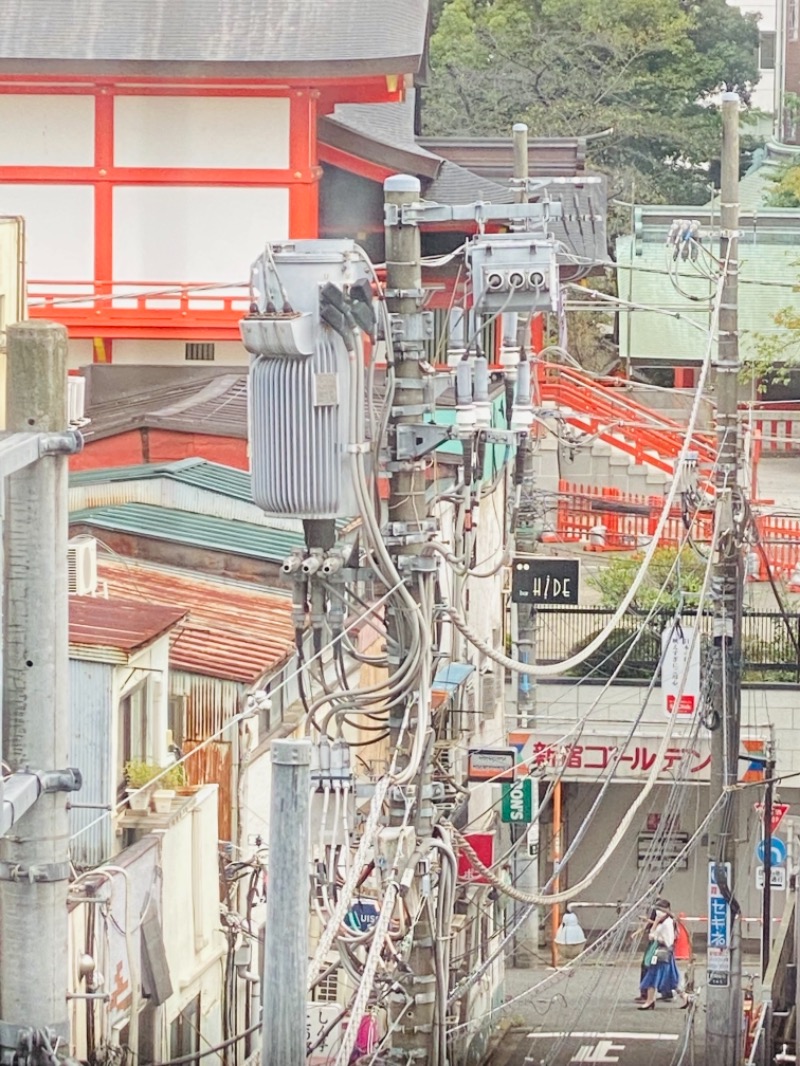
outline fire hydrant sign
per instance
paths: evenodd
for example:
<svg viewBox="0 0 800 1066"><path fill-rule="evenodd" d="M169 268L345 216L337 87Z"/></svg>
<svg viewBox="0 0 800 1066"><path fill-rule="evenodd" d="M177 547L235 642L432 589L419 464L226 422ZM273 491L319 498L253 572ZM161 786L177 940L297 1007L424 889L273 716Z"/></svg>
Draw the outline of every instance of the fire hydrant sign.
<svg viewBox="0 0 800 1066"><path fill-rule="evenodd" d="M698 709L700 693L700 638L694 639L694 627L671 624L662 632L662 652L661 685L664 710L667 715L677 714L682 717L692 717Z"/></svg>

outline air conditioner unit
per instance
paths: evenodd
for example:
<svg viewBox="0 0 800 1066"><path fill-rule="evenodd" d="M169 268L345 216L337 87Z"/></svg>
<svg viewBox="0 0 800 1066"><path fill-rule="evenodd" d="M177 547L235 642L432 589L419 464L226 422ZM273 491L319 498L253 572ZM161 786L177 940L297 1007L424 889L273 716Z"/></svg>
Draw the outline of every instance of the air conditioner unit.
<svg viewBox="0 0 800 1066"><path fill-rule="evenodd" d="M94 538L82 537L73 539L68 542L68 590L70 594L82 596L94 595L97 590L98 579L97 572L97 543Z"/></svg>

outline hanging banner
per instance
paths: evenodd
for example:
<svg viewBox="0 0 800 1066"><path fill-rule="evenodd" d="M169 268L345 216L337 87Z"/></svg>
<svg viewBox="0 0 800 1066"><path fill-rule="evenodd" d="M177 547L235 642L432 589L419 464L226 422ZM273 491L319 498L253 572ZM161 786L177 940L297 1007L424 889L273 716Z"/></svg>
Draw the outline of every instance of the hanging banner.
<svg viewBox="0 0 800 1066"><path fill-rule="evenodd" d="M671 623L662 634L662 653L661 686L664 711L668 715L676 714L682 717L690 717L698 710L700 695L700 636L694 639L695 631L693 627ZM686 674L683 686L680 684Z"/></svg>

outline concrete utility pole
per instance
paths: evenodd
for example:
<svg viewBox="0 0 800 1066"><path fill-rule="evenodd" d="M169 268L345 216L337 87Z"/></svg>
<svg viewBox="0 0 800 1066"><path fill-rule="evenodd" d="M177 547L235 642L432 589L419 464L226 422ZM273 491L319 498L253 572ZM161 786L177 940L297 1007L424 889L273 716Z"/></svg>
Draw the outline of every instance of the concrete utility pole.
<svg viewBox="0 0 800 1066"><path fill-rule="evenodd" d="M262 1030L262 1063L266 1066L306 1066L306 1023L309 911L310 788L311 740L275 740L271 748L272 773L270 802L269 875L264 963Z"/></svg>
<svg viewBox="0 0 800 1066"><path fill-rule="evenodd" d="M533 554L537 549L536 533L533 527L534 454L529 446L525 453L519 522L515 544L519 554ZM538 958L539 934L539 909L514 902L515 921L524 909L531 912L520 924L513 942L513 962L518 969L532 966ZM536 662L536 608L528 604L515 604L511 615L516 621L515 639L518 657L522 662L531 663ZM528 125L516 122L513 127L513 155L517 202L524 203L528 198L526 183L529 176L528 141ZM536 680L520 673L516 679L516 728L534 729L536 709ZM524 845L515 852L513 862L514 885L523 892L533 893L538 892L538 856L532 857ZM519 314L517 322L517 343L521 351L529 349L530 315ZM532 817L536 818L538 810L538 780L532 779ZM513 828L512 832L527 836L528 826L520 825Z"/></svg>
<svg viewBox="0 0 800 1066"><path fill-rule="evenodd" d="M741 682L740 669L743 562L737 519L741 514L739 483L738 376L740 368L738 347L739 99L736 93L722 94L721 236L720 255L724 277L719 322L718 358L715 366L718 460L715 475L716 499L715 511L716 549L713 576L714 610L711 719L714 725L711 735L712 756L709 801L712 806L738 778ZM737 792L727 792L709 835L709 933L706 1038L707 1059L717 1066L736 1066L740 1061L742 1021L741 986L741 925L738 915L728 909L727 920L714 921L714 881L728 899L738 888L736 865L739 805Z"/></svg>
<svg viewBox="0 0 800 1066"><path fill-rule="evenodd" d="M384 182L385 203L398 209L397 223L386 225L386 305L395 325L394 347L396 388L389 432L391 481L388 508L389 530L397 542L393 550L400 571L413 576L409 563L422 547L421 524L428 516L424 460L399 457L397 429L404 424L419 424L426 407L426 393L421 361L425 358L420 226L402 223L402 206L420 202L421 188L418 178L397 174ZM435 968L434 935L428 906L421 909L408 962L413 972L406 986L415 1004L406 1010L404 1000L390 1002L389 1009L393 1050L424 1056L420 1061L433 1062L436 972ZM427 748L418 778L414 822L417 834L419 853L426 861L433 822L431 747ZM390 651L390 669L397 669L403 654L400 619L392 609L386 618L391 647L400 648L399 656ZM390 750L397 751L406 706L402 702L390 710ZM404 796L391 795L390 824L398 827L408 821ZM418 710L411 706L411 724L402 742L407 750L418 725ZM398 770L408 763L408 751L399 752ZM409 580L409 590L418 601L418 582ZM411 885L410 899L418 898L419 883Z"/></svg>
<svg viewBox="0 0 800 1066"><path fill-rule="evenodd" d="M67 903L69 869L68 822L65 790L71 787L54 769L66 766L69 745L67 540L68 533L67 457L55 439L53 451L8 476L4 533L3 717L2 755L13 771L31 771L7 779L6 801L17 784L32 780L35 790L26 813L15 822L13 810L5 824L13 823L7 834L0 836L0 1063L10 1062L22 1030L32 1030L36 1050L31 1061L44 1061L48 1043L69 1041L67 994L69 981ZM67 333L63 327L47 322L27 322L8 327L6 426L11 433L64 435L67 428Z"/></svg>

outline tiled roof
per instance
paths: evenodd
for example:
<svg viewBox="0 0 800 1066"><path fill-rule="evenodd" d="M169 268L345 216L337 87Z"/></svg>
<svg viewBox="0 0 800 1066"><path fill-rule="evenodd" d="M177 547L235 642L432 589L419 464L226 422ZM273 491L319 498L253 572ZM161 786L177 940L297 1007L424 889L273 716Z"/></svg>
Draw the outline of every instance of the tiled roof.
<svg viewBox="0 0 800 1066"><path fill-rule="evenodd" d="M134 599L69 596L69 641L72 646L110 648L127 653L135 651L147 645L177 624L186 614L184 608Z"/></svg>
<svg viewBox="0 0 800 1066"><path fill-rule="evenodd" d="M280 562L296 548L304 545L302 533L168 508L136 503L89 508L71 513L69 519L71 526L84 526L93 529L103 529L273 562Z"/></svg>
<svg viewBox="0 0 800 1066"><path fill-rule="evenodd" d="M464 204L479 201L501 204L514 202L514 193L510 183L513 166L512 139L475 139L438 142L415 138L413 90L409 90L403 103L347 104L336 106L333 115L319 120L319 141L369 162L419 176L425 199L445 204ZM535 140L530 154L532 158L531 177L557 179L547 187L546 194L563 205L563 218L554 220L548 227L561 246L560 263L564 268L574 265L576 257L583 265L607 259L605 179L598 175L578 188L558 181L559 177L573 176L585 179L585 144L579 139L564 138L543 141L542 170L537 172ZM448 143L455 156L447 159Z"/></svg>
<svg viewBox="0 0 800 1066"><path fill-rule="evenodd" d="M89 373L89 398L86 415L91 420L83 432L88 443L136 428L162 429L188 433L197 433L247 439L247 374L234 369L227 373L184 373L181 377L161 374L162 368L137 367L136 391L128 392L129 367L101 367L106 372L101 383L97 367L92 367ZM115 381L119 381L119 388L108 394Z"/></svg>
<svg viewBox="0 0 800 1066"><path fill-rule="evenodd" d="M294 646L290 598L256 588L122 560L102 560L98 564L99 579L107 584L110 595L140 602L171 603L186 616L171 638L170 662L173 669L250 684L278 668L292 655Z"/></svg>
<svg viewBox="0 0 800 1066"><path fill-rule="evenodd" d="M0 63L8 70L8 61L39 61L39 72L55 64L117 68L187 64L197 69L236 67L263 76L297 73L315 77L414 72L419 68L425 47L428 0L362 0L357 5L348 0L302 0L293 4L282 0L99 0L3 0L0 22Z"/></svg>

